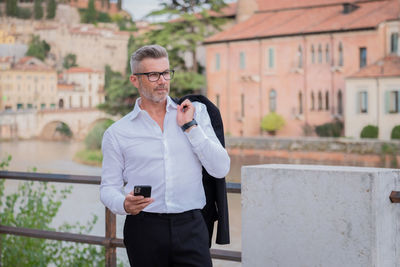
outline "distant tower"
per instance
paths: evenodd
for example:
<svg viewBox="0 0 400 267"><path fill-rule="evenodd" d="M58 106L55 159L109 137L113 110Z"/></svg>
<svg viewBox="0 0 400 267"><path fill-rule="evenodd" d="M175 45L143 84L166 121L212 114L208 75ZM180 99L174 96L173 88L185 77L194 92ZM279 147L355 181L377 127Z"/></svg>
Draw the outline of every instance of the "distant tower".
<svg viewBox="0 0 400 267"><path fill-rule="evenodd" d="M258 10L257 0L238 0L237 8L236 23L242 22L243 21L247 19L251 16L252 16L254 12Z"/></svg>

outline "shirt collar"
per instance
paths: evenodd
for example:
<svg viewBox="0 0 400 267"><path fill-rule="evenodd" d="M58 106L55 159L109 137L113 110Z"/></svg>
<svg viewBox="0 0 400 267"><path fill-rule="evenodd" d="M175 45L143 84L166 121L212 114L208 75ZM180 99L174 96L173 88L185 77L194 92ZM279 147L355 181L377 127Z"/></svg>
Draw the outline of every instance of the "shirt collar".
<svg viewBox="0 0 400 267"><path fill-rule="evenodd" d="M132 120L136 118L139 114L140 113L144 111L140 108L141 98L142 97L140 97L136 99L135 105L133 110L130 115L130 119ZM176 111L177 107L177 104L168 96L167 95L167 100L166 111L168 112L175 109Z"/></svg>

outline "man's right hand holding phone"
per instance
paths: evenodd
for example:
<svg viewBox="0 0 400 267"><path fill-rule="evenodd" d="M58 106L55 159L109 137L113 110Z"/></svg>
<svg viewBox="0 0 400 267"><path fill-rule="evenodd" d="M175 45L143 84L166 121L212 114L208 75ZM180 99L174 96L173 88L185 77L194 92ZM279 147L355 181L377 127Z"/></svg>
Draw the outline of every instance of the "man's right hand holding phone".
<svg viewBox="0 0 400 267"><path fill-rule="evenodd" d="M145 198L144 196L140 195L134 196L134 195L133 191L126 195L124 202L124 208L126 212L132 215L136 215L140 212L146 207L154 201L154 199L152 198Z"/></svg>

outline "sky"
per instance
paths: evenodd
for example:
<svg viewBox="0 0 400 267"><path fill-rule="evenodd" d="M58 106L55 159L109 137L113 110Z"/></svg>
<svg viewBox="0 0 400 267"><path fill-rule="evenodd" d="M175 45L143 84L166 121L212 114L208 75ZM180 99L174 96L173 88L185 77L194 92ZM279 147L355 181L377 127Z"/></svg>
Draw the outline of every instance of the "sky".
<svg viewBox="0 0 400 267"><path fill-rule="evenodd" d="M162 1L158 0L126 0L122 2L123 4L123 9L129 12L132 16L133 20L142 20L145 15L154 10L160 9L159 8L159 3Z"/></svg>

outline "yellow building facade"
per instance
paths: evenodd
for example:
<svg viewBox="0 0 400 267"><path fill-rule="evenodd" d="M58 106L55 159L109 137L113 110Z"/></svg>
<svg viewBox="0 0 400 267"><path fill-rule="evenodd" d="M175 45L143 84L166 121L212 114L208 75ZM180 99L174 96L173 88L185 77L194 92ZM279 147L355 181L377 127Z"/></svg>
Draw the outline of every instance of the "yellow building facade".
<svg viewBox="0 0 400 267"><path fill-rule="evenodd" d="M56 70L52 69L36 58L26 57L21 59L18 63L13 66L9 63L9 68L4 68L0 70L0 110L11 110L36 109L55 109L57 101L57 75Z"/></svg>

